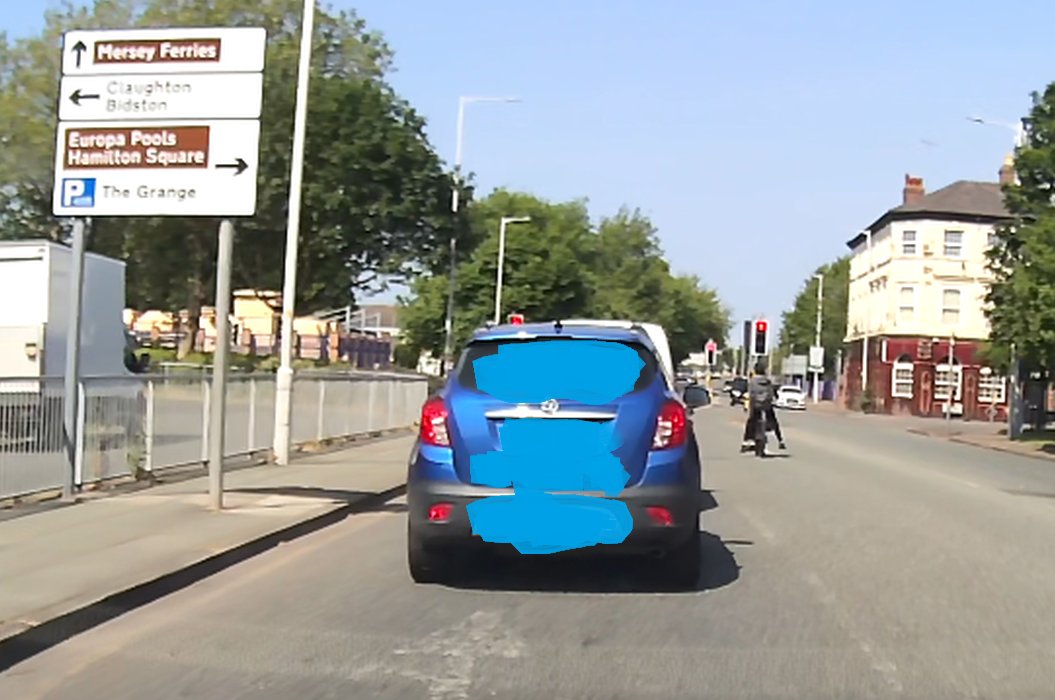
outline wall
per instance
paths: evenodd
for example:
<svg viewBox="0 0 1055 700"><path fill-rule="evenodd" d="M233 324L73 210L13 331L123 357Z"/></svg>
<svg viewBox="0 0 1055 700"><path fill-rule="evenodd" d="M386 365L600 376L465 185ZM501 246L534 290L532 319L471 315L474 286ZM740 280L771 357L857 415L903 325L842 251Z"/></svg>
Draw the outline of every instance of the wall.
<svg viewBox="0 0 1055 700"><path fill-rule="evenodd" d="M983 340L989 336L989 326L984 310L987 284L991 277L986 267L986 252L992 225L947 221L918 220L894 222L873 234L871 256L866 242L855 251L851 264L847 339L860 339L866 331L870 334L912 335L948 337L953 332L957 338ZM947 323L942 310L945 289L957 289L960 293L959 321ZM943 257L945 230L963 231L962 258ZM901 287L913 287L911 310L902 311ZM905 231L915 231L915 251L905 255L903 244Z"/></svg>
<svg viewBox="0 0 1055 700"><path fill-rule="evenodd" d="M946 363L949 356L949 343L946 339L935 343L930 339L922 337L877 337L869 339L869 383L874 395L874 411L887 414L938 417L944 416L944 401L934 399L936 366ZM971 420L989 420L988 411L993 404L979 402L979 384L982 379L983 360L979 354L984 344L976 341L955 341L952 353L955 363L961 365L963 378L960 402L963 406L963 415L953 415ZM862 342L858 341L848 347L839 402L846 408L857 409L862 394L860 373ZM913 398L893 397L893 364L904 355L913 361ZM996 404L996 421L1006 421L1009 389L1005 389L1004 401Z"/></svg>

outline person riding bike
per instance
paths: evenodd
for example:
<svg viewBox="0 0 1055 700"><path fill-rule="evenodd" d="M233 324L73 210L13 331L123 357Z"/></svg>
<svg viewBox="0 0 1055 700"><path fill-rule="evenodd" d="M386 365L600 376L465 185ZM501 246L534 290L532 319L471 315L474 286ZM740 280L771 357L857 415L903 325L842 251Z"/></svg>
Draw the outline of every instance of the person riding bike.
<svg viewBox="0 0 1055 700"><path fill-rule="evenodd" d="M755 421L760 420L764 421L765 428L773 430L777 437L780 449L787 449L774 409L775 389L772 381L766 374L766 364L759 362L755 368L755 374L750 380L748 392L749 410L743 437L743 443L745 447L753 444L754 436Z"/></svg>

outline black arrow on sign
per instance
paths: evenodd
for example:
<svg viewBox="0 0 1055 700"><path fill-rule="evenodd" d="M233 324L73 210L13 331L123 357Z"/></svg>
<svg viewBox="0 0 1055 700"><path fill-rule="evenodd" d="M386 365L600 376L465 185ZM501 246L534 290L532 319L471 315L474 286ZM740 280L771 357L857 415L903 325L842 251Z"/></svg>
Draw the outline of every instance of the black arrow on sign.
<svg viewBox="0 0 1055 700"><path fill-rule="evenodd" d="M100 99L100 95L96 94L83 94L79 88L70 95L70 99L75 105L80 106L82 100L89 100Z"/></svg>
<svg viewBox="0 0 1055 700"><path fill-rule="evenodd" d="M240 157L235 159L235 163L217 164L214 166L218 168L235 169L235 176L239 175L247 169L249 165Z"/></svg>
<svg viewBox="0 0 1055 700"><path fill-rule="evenodd" d="M76 54L76 67L79 68L81 67L82 56L83 52L87 50L87 46L80 40L72 47L72 51Z"/></svg>

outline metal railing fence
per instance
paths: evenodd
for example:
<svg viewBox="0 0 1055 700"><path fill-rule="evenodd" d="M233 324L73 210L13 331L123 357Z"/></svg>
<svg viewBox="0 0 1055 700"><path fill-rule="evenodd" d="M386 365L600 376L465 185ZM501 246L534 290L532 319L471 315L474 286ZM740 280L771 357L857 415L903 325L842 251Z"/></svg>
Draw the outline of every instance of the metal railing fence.
<svg viewBox="0 0 1055 700"><path fill-rule="evenodd" d="M87 378L81 381L74 482L79 486L112 478L183 465L204 464L207 460L211 379L203 375L172 373L161 375ZM305 373L294 376L292 437L296 445L413 426L429 390L425 376L381 372ZM61 377L36 379L0 379L0 499L60 488L66 464L63 442L63 390ZM273 374L229 374L225 430L225 455L231 457L270 450L274 431L275 378Z"/></svg>

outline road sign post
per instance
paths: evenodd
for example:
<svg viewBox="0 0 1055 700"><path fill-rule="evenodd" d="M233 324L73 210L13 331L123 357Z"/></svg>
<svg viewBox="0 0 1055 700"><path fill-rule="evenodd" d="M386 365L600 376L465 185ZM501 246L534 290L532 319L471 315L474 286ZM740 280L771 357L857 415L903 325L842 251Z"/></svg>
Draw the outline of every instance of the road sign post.
<svg viewBox="0 0 1055 700"><path fill-rule="evenodd" d="M115 30L76 30L64 34L56 143L53 214L68 217L134 216L225 217L252 216L256 210L259 138L266 35L264 28L216 27ZM225 219L218 234L217 306L217 344L214 361L209 460L211 506L222 509L222 472L229 295L230 263L234 224ZM76 361L69 362L66 390L78 383ZM74 334L79 325L79 309L74 306L71 323ZM83 239L83 225L75 225L75 254L79 232ZM75 410L67 395L67 412Z"/></svg>

